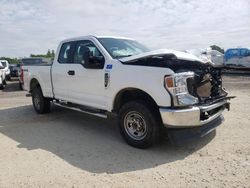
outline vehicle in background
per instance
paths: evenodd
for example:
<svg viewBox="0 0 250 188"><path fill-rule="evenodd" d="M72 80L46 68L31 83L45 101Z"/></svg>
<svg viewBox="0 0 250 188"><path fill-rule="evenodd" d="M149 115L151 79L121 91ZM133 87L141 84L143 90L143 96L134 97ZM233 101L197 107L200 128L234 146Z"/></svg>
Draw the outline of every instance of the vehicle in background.
<svg viewBox="0 0 250 188"><path fill-rule="evenodd" d="M209 62L213 63L213 66L216 67L223 67L224 65L224 54L223 54L220 52L216 50L212 50L211 48L206 48L208 49L198 50L186 50L185 52L191 53L192 54L196 56L204 62Z"/></svg>
<svg viewBox="0 0 250 188"><path fill-rule="evenodd" d="M59 106L101 117L106 118L110 115L118 116L120 132L127 143L135 147L146 148L159 141L167 130L169 138L173 143L177 140L185 141L206 135L223 122L222 112L230 107L229 98L226 91L222 88L221 70L210 63L205 63L193 55L187 53L165 49L153 51L133 39L121 37L105 37L85 36L62 41L59 45L52 65L23 65L23 78L25 90L31 93L34 110L42 114L50 111L51 102Z"/></svg>
<svg viewBox="0 0 250 188"><path fill-rule="evenodd" d="M250 48L229 48L231 49L227 49L225 53L224 60L225 67L229 68L242 69L249 69L250 67Z"/></svg>
<svg viewBox="0 0 250 188"><path fill-rule="evenodd" d="M224 54L223 54L220 52L216 50L208 50L202 53L207 56L209 60L213 63L215 67L223 67L224 65Z"/></svg>
<svg viewBox="0 0 250 188"><path fill-rule="evenodd" d="M3 71L4 69L5 72L6 80L11 80L10 69L9 68L9 64L7 60L0 60L1 63L4 67Z"/></svg>
<svg viewBox="0 0 250 188"><path fill-rule="evenodd" d="M24 82L23 77L23 72L27 70L23 69L23 66L30 65L28 66L37 65L48 65L52 63L52 59L48 58L38 57L32 57L30 58L22 58L20 61L20 65L18 66L20 66L18 74L19 86L21 90L23 90L23 86Z"/></svg>
<svg viewBox="0 0 250 188"><path fill-rule="evenodd" d="M10 66L10 73L11 77L18 77L18 73L20 70L20 64L10 64L9 68Z"/></svg>
<svg viewBox="0 0 250 188"><path fill-rule="evenodd" d="M5 72L4 68L5 68L1 62L0 63L0 89L4 89L4 86L6 85L6 81L5 78L6 80L5 76Z"/></svg>

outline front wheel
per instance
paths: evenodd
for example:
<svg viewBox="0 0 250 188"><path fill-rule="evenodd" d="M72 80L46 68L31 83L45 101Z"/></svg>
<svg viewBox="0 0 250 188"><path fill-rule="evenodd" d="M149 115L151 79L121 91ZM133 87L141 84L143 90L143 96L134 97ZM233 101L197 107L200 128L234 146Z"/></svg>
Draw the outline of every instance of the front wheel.
<svg viewBox="0 0 250 188"><path fill-rule="evenodd" d="M33 106L36 112L40 114L48 113L50 110L50 101L49 99L44 97L42 91L40 87L37 87L33 89L32 94L32 98Z"/></svg>
<svg viewBox="0 0 250 188"><path fill-rule="evenodd" d="M4 86L2 77L0 77L0 90L4 89Z"/></svg>
<svg viewBox="0 0 250 188"><path fill-rule="evenodd" d="M132 101L123 105L119 113L119 123L120 131L123 137L128 144L135 147L140 148L147 148L149 147L160 140L160 132L162 125L162 124L157 115L151 108L142 101Z"/></svg>

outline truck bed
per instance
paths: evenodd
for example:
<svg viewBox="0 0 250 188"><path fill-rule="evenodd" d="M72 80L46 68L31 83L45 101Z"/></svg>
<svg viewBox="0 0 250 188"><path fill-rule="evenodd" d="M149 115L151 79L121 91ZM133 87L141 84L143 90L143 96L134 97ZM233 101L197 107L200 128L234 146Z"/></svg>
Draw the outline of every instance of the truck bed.
<svg viewBox="0 0 250 188"><path fill-rule="evenodd" d="M42 64L30 65L26 65L22 66L24 77L24 90L30 91L31 83L32 79L34 79L34 78L38 80L41 86L43 93L44 96L47 97L53 97L52 85L51 80L51 64L44 64L44 63Z"/></svg>

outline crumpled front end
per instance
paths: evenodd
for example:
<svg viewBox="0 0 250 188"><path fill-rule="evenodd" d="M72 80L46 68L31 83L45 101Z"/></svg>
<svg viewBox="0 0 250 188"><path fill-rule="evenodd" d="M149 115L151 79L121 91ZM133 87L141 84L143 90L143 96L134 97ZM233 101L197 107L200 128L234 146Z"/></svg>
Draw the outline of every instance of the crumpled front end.
<svg viewBox="0 0 250 188"><path fill-rule="evenodd" d="M176 87L180 84L174 85L175 92L171 92L172 88L167 85L166 88L171 94L173 103L171 108L160 108L160 112L162 119L164 125L169 128L178 128L203 126L209 123L222 116L222 112L226 109L230 110L230 103L227 101L232 97L227 97L227 93L222 86L221 70L212 66L211 64L206 64L199 62L195 62L184 60L176 60L175 64L171 63L171 68L177 73L173 76L174 75L167 76L166 80L170 77L174 77L172 82L178 82L178 77L183 74L192 75L186 78L185 86L187 91L185 92L176 93L180 90L184 90ZM194 98L192 103L185 103L185 96L190 96ZM174 102L180 100L180 103Z"/></svg>
<svg viewBox="0 0 250 188"><path fill-rule="evenodd" d="M212 64L203 62L197 58L191 57L184 53L177 53L174 51L161 51L157 53L143 54L139 56L130 57L120 60L124 64L131 65L169 68L176 73L172 75L166 75L164 79L164 85L171 98L171 107L160 107L160 113L164 125L169 128L181 128L185 127L187 128L200 126L204 126L217 119L221 118L223 110L230 108L230 103L227 101L232 97L227 97L227 93L222 85L221 69L213 66Z"/></svg>

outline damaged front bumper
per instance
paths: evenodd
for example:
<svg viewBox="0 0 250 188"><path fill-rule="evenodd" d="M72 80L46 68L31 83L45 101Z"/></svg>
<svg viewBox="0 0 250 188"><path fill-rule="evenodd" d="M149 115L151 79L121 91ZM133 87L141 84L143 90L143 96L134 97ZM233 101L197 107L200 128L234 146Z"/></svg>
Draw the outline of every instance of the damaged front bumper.
<svg viewBox="0 0 250 188"><path fill-rule="evenodd" d="M203 126L212 122L220 117L221 117L223 111L230 108L230 103L225 100L226 101L221 101L213 104L207 105L194 106L192 107L181 109L161 108L159 109L164 126L168 128L189 128Z"/></svg>
<svg viewBox="0 0 250 188"><path fill-rule="evenodd" d="M224 120L223 116L221 114L220 116L206 124L202 126L199 126L191 128L181 128L183 129L178 128L168 129L167 134L168 132L168 138L172 144L176 145L180 145L180 146L184 144L194 140L199 139L207 135L216 129L216 127L220 125Z"/></svg>

